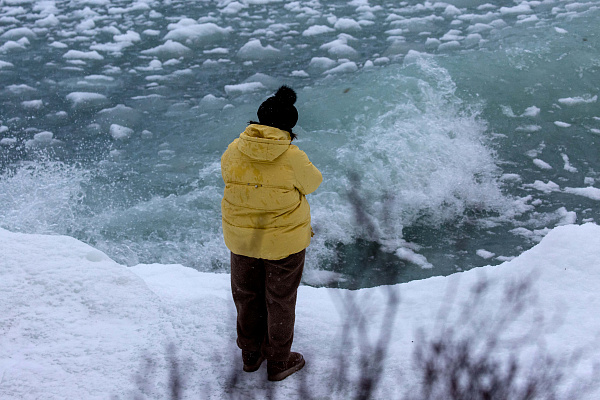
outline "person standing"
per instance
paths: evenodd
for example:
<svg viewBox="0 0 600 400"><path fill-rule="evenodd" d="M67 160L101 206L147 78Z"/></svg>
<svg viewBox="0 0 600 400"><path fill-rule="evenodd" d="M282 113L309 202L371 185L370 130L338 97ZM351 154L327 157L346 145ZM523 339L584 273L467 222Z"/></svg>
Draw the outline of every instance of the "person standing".
<svg viewBox="0 0 600 400"><path fill-rule="evenodd" d="M225 243L231 252L231 285L233 298L237 311L237 345L242 350L243 370L249 373L258 370L265 359L267 360L267 373L269 381L279 381L303 368L305 361L301 353L291 352L294 332L296 299L305 261L305 250L310 243L312 235L310 208L305 196L315 191L322 182L322 175L303 151L291 143L297 136L291 131L298 121L298 113L294 105L297 97L293 89L282 85L276 93L261 104L257 112L258 122L251 121L244 131L229 146L221 158L221 169L225 187L222 203L222 224Z"/></svg>

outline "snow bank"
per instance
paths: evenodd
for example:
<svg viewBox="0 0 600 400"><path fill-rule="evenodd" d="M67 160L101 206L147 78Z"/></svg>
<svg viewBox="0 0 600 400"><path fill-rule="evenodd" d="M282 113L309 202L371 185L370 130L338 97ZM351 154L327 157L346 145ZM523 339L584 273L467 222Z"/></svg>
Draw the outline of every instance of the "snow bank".
<svg viewBox="0 0 600 400"><path fill-rule="evenodd" d="M228 274L203 273L178 265L139 265L129 269L112 261L103 253L70 237L19 234L0 229L0 247L4 255L0 260L0 311L3 333L0 337L0 396L4 399L41 398L134 398L136 374L144 368L144 357L148 357L154 368L142 373L148 384L146 398L165 398L165 354L168 342L174 344L184 380L184 398L196 398L210 389L209 399L224 398L231 368L241 368L241 356L234 346L235 310L231 299ZM534 300L529 305L550 318L560 315L562 323L542 329L543 340L553 356L561 357L588 346L581 368L571 371L572 378L587 373L585 368L598 353L593 345L600 330L600 319L596 318L600 303L600 227L594 224L564 226L553 229L537 246L504 264L479 268L447 277L439 277L387 287L352 291L301 286L299 291L294 349L304 352L307 362L303 371L275 385L281 398L297 398L300 378L316 393L328 397L340 350L352 361L359 347L345 348L340 336L345 320L339 313L351 300L360 305L371 321L383 321L386 296L389 290L401 295L397 318L392 331L387 364L375 398L386 399L418 383L411 358L421 329L428 333L441 322L435 317L444 308L447 323L466 304L474 314L488 317L504 306L501 289L506 283L533 277ZM259 398L267 392L263 366L257 373L240 375L239 387L255 389ZM492 284L487 300L473 303L471 287L485 279ZM509 333L521 334L537 323L527 315L512 322ZM368 334L377 335L380 324L367 324ZM520 356L534 363L531 352L523 351ZM397 386L401 374L402 386Z"/></svg>

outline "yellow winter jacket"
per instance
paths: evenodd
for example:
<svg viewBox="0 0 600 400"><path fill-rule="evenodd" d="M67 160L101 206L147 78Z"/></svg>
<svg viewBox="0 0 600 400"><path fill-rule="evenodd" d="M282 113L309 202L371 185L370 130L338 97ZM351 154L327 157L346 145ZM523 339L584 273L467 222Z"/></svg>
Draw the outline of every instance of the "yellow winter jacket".
<svg viewBox="0 0 600 400"><path fill-rule="evenodd" d="M281 259L305 249L310 243L312 234L311 225L310 208L305 195L315 191L322 181L322 176L318 169L310 162L306 154L295 145L291 145L290 134L285 131L264 125L252 124L231 143L221 158L221 169L225 187L222 203L222 218L223 232L226 245L235 254L258 258L273 260Z"/></svg>

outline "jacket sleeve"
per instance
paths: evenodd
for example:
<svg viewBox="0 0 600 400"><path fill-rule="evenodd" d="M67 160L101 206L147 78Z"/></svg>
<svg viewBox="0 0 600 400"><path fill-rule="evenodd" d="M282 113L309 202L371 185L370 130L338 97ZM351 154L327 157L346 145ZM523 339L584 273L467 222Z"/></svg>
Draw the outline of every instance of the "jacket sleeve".
<svg viewBox="0 0 600 400"><path fill-rule="evenodd" d="M305 153L296 146L290 146L290 161L295 173L296 181L294 185L304 195L314 192L322 182L323 178L320 172L310 161Z"/></svg>

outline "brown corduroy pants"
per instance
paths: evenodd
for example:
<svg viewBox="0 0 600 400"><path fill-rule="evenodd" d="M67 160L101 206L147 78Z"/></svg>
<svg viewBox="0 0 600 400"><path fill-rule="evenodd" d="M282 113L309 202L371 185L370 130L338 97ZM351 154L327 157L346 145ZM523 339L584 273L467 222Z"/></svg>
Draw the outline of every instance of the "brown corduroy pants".
<svg viewBox="0 0 600 400"><path fill-rule="evenodd" d="M242 350L255 351L261 351L266 360L277 361L284 361L288 358L293 341L297 292L300 283L305 261L305 249L280 260L271 260L252 258L231 253L231 285L233 298L237 311L237 344Z"/></svg>

